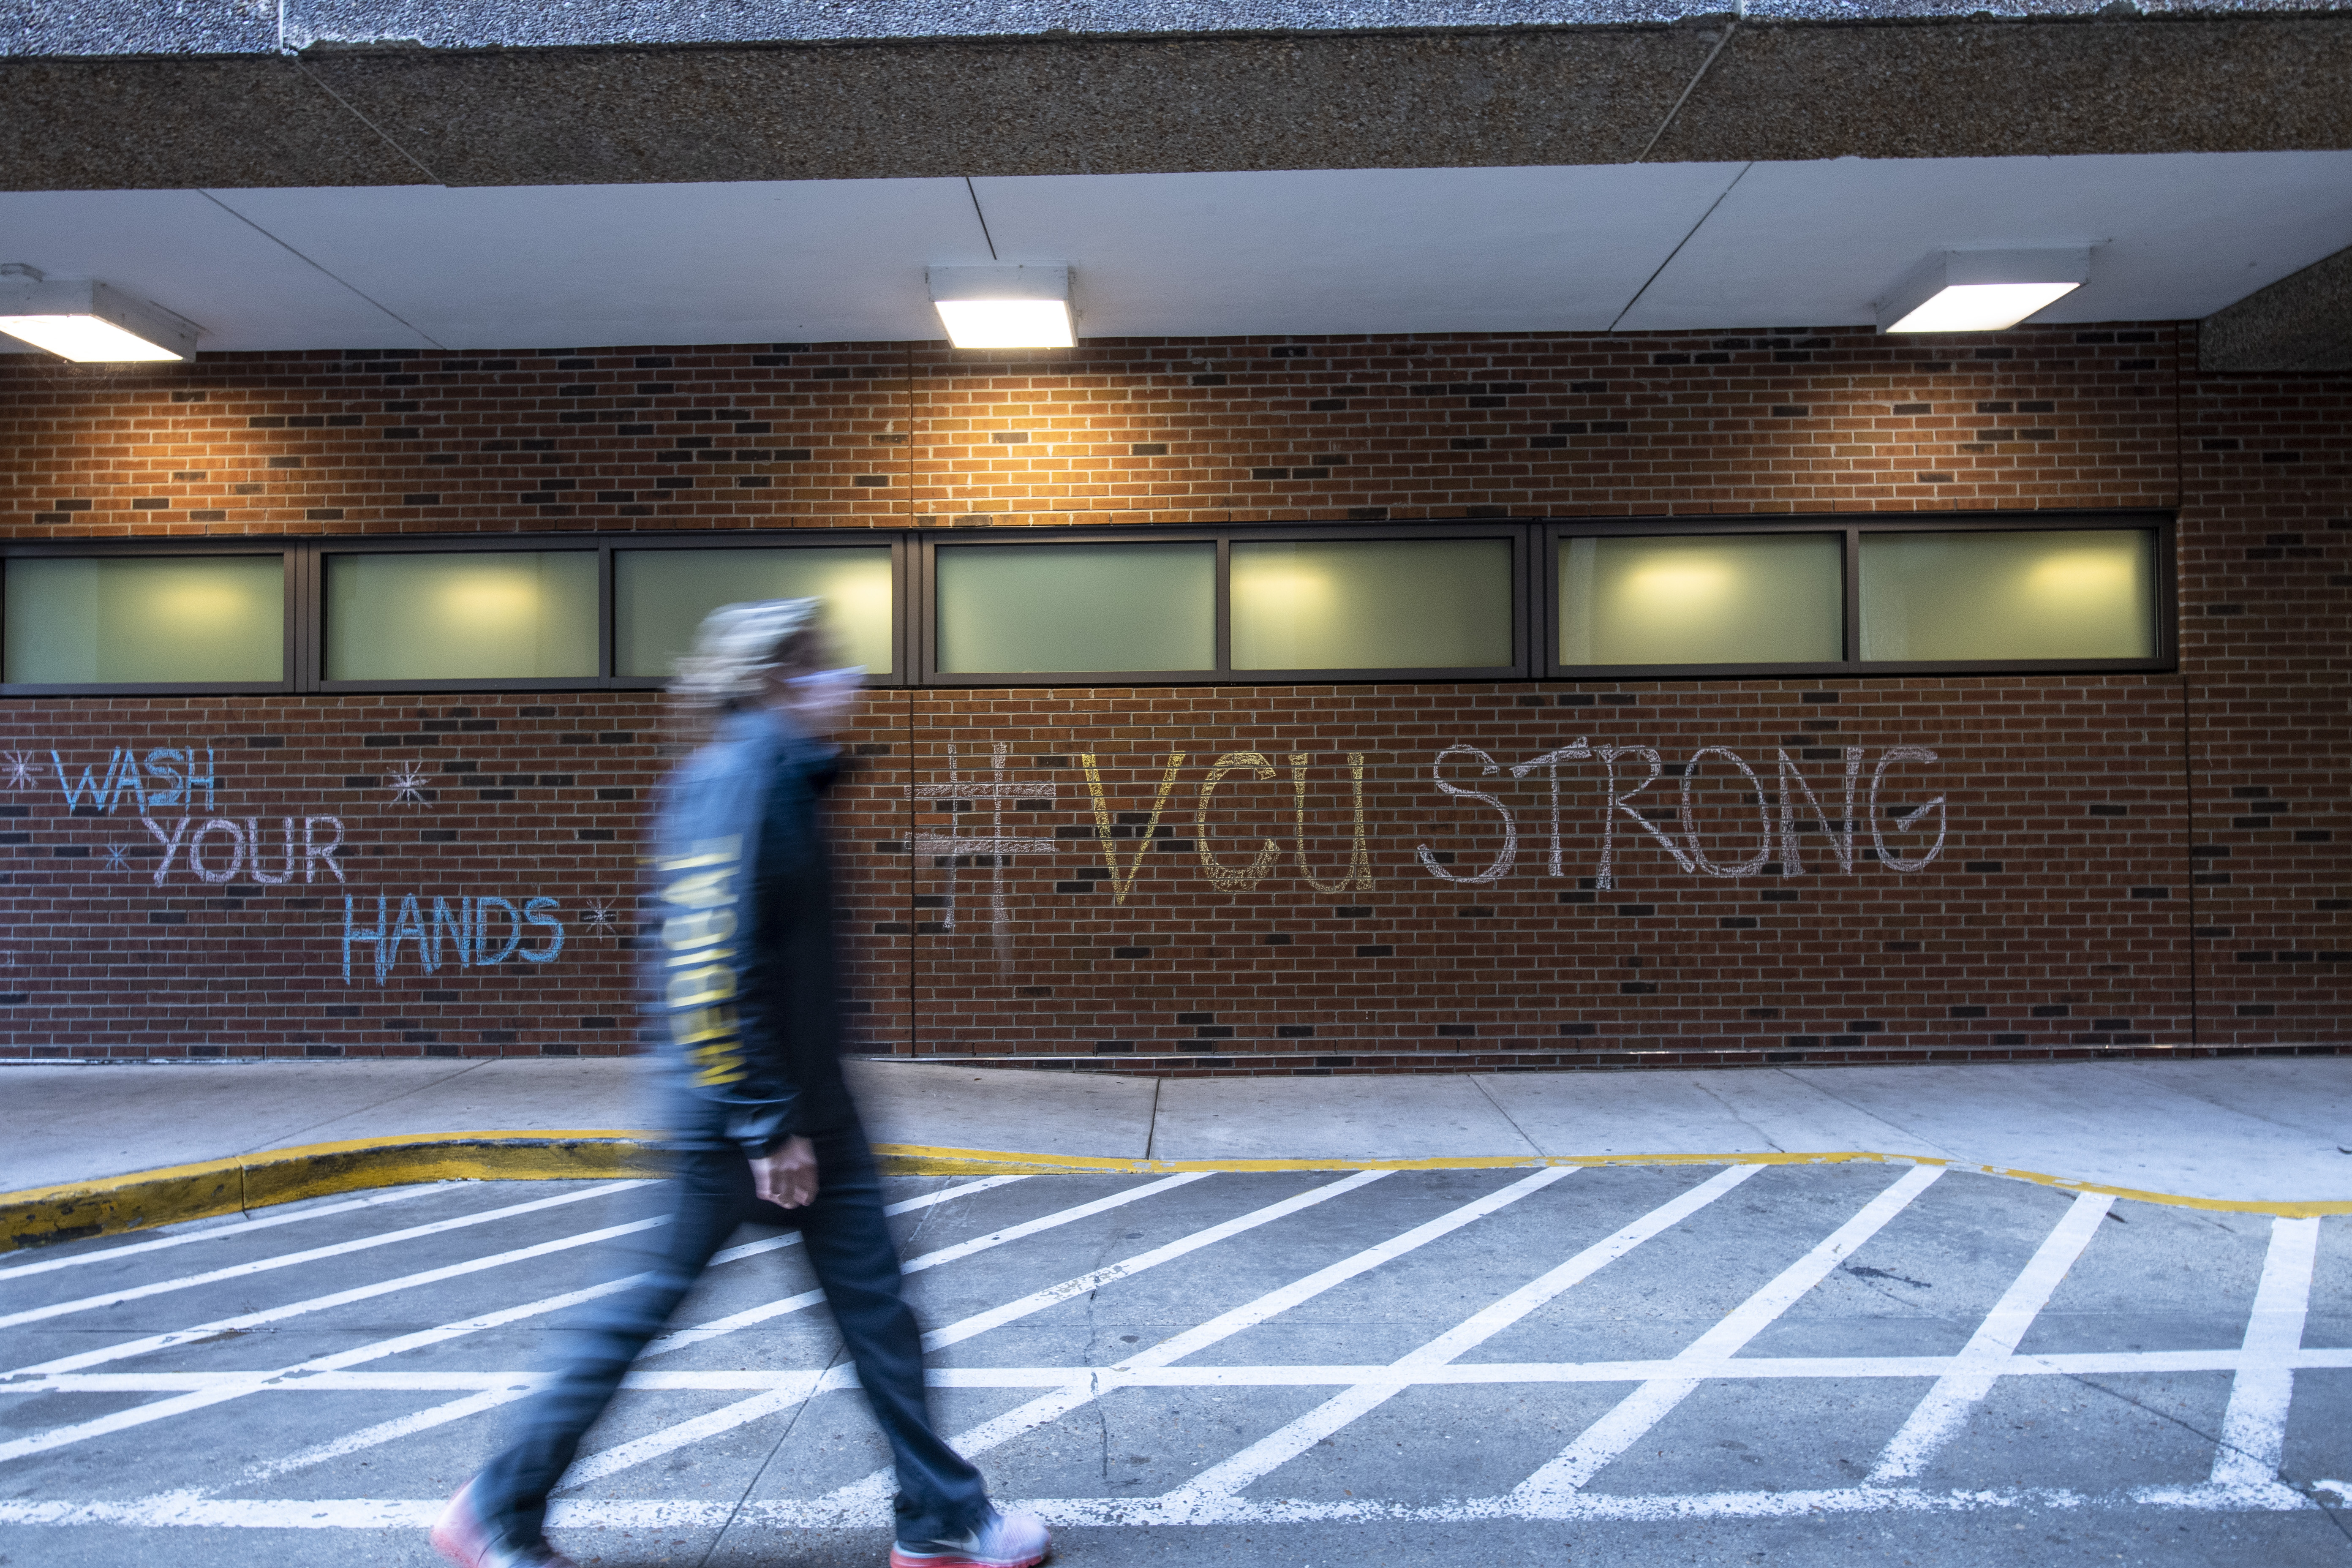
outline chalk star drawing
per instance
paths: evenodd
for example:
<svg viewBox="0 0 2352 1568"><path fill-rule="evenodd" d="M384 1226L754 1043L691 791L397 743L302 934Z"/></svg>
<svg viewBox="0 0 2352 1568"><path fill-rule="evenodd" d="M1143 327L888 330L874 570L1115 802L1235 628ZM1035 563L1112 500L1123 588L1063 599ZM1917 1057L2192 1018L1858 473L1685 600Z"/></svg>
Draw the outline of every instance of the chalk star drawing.
<svg viewBox="0 0 2352 1568"><path fill-rule="evenodd" d="M12 752L5 754L8 782L12 789L20 790L34 787L37 784L34 755L28 752Z"/></svg>
<svg viewBox="0 0 2352 1568"><path fill-rule="evenodd" d="M105 847L109 870L128 870L126 858L129 845L110 845Z"/></svg>
<svg viewBox="0 0 2352 1568"><path fill-rule="evenodd" d="M387 778L387 785L393 792L392 805L396 806L407 805L424 805L426 802L425 788L428 776L423 763L399 764Z"/></svg>
<svg viewBox="0 0 2352 1568"><path fill-rule="evenodd" d="M600 926L612 924L614 917L614 910L611 905L599 901L591 904L583 916L585 923Z"/></svg>

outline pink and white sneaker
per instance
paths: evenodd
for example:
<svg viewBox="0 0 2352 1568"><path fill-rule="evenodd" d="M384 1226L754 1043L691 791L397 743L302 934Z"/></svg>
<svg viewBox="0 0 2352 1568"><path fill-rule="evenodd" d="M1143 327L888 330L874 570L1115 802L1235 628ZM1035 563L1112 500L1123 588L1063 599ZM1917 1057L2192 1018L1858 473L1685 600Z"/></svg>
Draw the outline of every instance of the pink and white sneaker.
<svg viewBox="0 0 2352 1568"><path fill-rule="evenodd" d="M894 1543L889 1561L891 1568L1028 1568L1045 1560L1051 1549L1050 1534L1036 1515L1018 1510L1008 1512L992 1508L990 1517L967 1536L924 1542Z"/></svg>
<svg viewBox="0 0 2352 1568"><path fill-rule="evenodd" d="M431 1531L430 1543L436 1551L461 1568L579 1568L572 1560L542 1542L527 1548L509 1547L497 1541L470 1501L470 1480L453 1496Z"/></svg>

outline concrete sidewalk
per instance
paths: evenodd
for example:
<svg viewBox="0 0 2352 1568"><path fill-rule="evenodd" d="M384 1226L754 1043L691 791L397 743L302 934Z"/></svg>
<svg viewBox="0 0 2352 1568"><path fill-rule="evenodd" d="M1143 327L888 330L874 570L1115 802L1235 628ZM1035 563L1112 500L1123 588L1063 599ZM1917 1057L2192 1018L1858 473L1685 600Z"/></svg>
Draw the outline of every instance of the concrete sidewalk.
<svg viewBox="0 0 2352 1568"><path fill-rule="evenodd" d="M1935 1158L2100 1185L2226 1201L2352 1201L2352 1057L2193 1061L1556 1074L1160 1079L860 1060L852 1067L873 1137L887 1143L1054 1155L1165 1160L1380 1159L1864 1152ZM636 1065L625 1059L496 1059L0 1066L0 1193L327 1142L449 1132L611 1130L646 1125Z"/></svg>

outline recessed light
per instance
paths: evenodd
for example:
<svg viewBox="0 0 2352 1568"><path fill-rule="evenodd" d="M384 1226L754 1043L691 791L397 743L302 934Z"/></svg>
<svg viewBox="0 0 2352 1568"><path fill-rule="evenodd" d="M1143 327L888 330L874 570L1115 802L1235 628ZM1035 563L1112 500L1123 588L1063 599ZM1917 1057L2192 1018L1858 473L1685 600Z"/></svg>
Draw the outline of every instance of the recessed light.
<svg viewBox="0 0 2352 1568"><path fill-rule="evenodd" d="M985 267L934 267L927 269L931 297L952 345L959 349L1062 348L1075 346L1074 322L1070 301L1070 269L1066 266L1003 265Z"/></svg>
<svg viewBox="0 0 2352 1568"><path fill-rule="evenodd" d="M2012 327L2082 286L2090 277L2089 247L2051 249L1948 250L1934 253L1876 306L1878 330L1885 333L1970 332L1999 331Z"/></svg>
<svg viewBox="0 0 2352 1568"><path fill-rule="evenodd" d="M76 363L118 363L185 360L194 357L199 328L177 315L95 280L51 280L37 268L20 263L0 264L0 332Z"/></svg>

